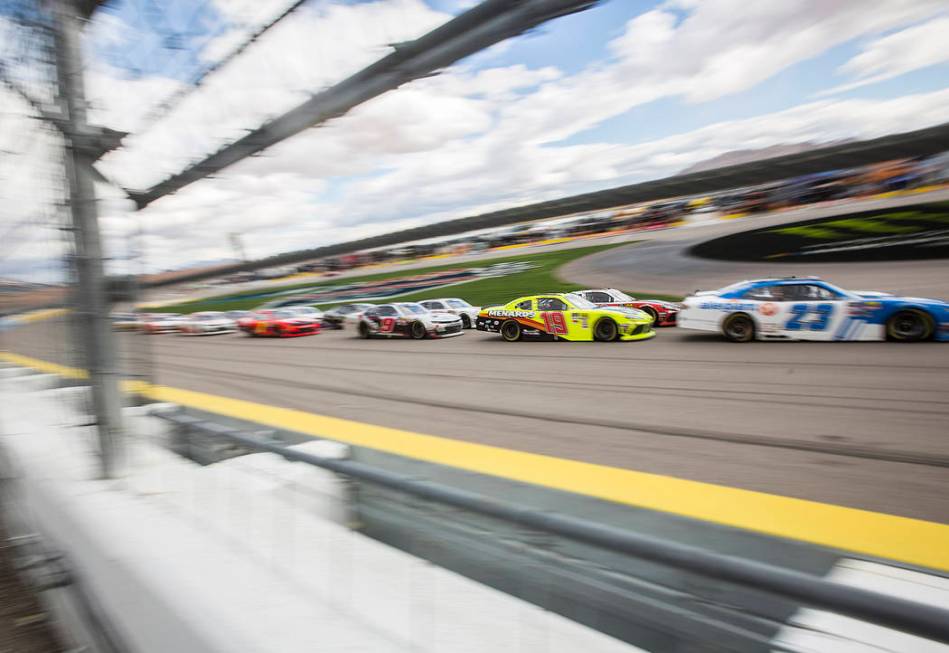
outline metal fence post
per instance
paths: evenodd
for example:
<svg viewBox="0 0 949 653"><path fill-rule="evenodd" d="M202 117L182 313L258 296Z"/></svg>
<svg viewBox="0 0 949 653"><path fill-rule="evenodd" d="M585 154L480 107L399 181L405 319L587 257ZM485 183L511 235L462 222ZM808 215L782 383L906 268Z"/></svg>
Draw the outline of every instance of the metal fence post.
<svg viewBox="0 0 949 653"><path fill-rule="evenodd" d="M67 189L75 242L75 270L77 286L77 316L82 336L82 349L85 353L85 366L88 371L100 450L102 477L113 478L120 474L122 466L122 420L117 363L117 350L110 319L110 302L104 269L102 245L98 221L93 166L94 161L118 143L114 133L90 127L86 121L86 107L80 34L84 18L74 0L58 0L54 6L54 31L59 98L63 119L57 123L64 140Z"/></svg>

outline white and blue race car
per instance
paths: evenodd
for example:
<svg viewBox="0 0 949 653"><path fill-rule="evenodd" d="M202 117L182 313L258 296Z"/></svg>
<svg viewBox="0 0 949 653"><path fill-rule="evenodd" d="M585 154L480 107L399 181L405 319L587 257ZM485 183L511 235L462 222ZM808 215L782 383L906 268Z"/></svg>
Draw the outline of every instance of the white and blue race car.
<svg viewBox="0 0 949 653"><path fill-rule="evenodd" d="M818 278L790 278L744 281L713 291L698 291L684 300L678 319L679 328L719 332L734 343L761 340L876 341L889 340L908 342L928 340L949 341L949 301L895 296L880 292L847 291Z"/></svg>

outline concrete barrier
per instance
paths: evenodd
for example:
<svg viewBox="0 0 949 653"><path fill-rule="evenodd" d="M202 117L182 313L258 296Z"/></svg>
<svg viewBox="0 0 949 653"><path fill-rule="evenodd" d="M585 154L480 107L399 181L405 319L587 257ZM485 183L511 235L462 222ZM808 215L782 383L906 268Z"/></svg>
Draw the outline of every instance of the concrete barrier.
<svg viewBox="0 0 949 653"><path fill-rule="evenodd" d="M2 448L11 470L10 494L46 547L63 552L71 573L83 584L128 650L141 652L370 651L456 652L479 651L609 652L637 650L614 639L366 537L341 525L348 520L347 486L330 473L263 453L204 466L182 458L155 444L169 433L138 407L127 411L128 423L137 436L127 440L127 471L120 480L98 480L94 432L78 423L74 405L82 393L70 388L25 393L17 383L1 380L0 388L4 405ZM346 456L346 448L326 441L298 444L321 455Z"/></svg>

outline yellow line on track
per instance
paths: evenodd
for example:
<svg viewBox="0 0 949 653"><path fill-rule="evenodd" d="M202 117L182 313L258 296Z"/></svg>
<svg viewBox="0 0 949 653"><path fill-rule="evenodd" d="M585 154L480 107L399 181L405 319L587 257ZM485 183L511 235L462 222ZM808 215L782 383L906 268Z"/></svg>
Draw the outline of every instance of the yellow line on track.
<svg viewBox="0 0 949 653"><path fill-rule="evenodd" d="M741 529L949 572L949 525L765 493L565 459L412 432L193 391L138 382L124 382L123 389L153 399L320 438L324 438L461 469L583 495L640 508L659 511ZM11 353L0 353L0 360L69 378L83 378L86 372Z"/></svg>

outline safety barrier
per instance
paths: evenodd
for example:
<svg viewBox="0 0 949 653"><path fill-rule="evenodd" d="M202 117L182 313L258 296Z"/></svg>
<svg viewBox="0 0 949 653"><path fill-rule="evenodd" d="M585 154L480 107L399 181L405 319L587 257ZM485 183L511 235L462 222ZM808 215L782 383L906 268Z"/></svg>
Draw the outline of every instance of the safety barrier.
<svg viewBox="0 0 949 653"><path fill-rule="evenodd" d="M292 449L282 442L249 434L236 429L205 421L183 413L161 411L154 414L185 429L224 439L251 450L274 453L288 460L314 465L356 480L443 505L464 510L550 535L554 535L715 580L765 592L777 597L935 641L949 644L949 610L944 609L861 588L844 585L795 571L643 535L571 516L536 510L502 501L469 491L408 477L351 460L329 459Z"/></svg>

